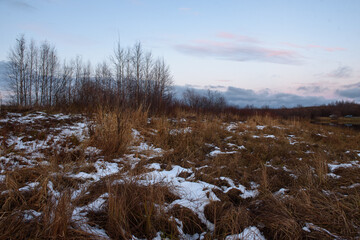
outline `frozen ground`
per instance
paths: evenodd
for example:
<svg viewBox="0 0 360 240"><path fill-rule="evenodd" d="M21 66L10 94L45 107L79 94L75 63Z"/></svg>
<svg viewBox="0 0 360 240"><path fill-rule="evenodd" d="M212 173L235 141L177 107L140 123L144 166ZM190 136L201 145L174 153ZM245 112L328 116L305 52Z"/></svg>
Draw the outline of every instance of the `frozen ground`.
<svg viewBox="0 0 360 240"><path fill-rule="evenodd" d="M49 114L42 112L27 114L9 113L0 120L1 143L0 156L0 181L5 184L8 174L23 169L29 169L47 166L53 176L57 175L78 181L71 191L71 198L74 202L93 185L105 179L114 179L113 184L120 183L125 179L131 179L140 185L147 186L158 183L165 183L169 185L174 193L178 198L165 207L170 210L175 204L190 209L206 227L202 233L190 234L184 232L182 221L176 220L181 239L204 239L206 233L214 231L214 222L208 218L205 209L208 204L223 201L223 197L235 192L237 201L250 201L258 197L262 178L249 177L247 181L240 177L232 179L230 175L218 176L211 178L199 178L199 174L211 176L213 170L209 165L213 161L217 161L218 169L227 168L226 159L256 153L260 156L261 150L254 148L253 143L259 141L266 146L270 146L277 141L282 141L298 151L303 151L301 156L313 155L313 148L306 143L302 137L276 126L256 125L252 127L245 122L233 122L223 125L224 132L229 135L223 138L223 142L211 142L203 144L207 152L203 157L204 164L192 164L191 160L184 159L184 164L173 163L165 165L159 160L174 149L163 149L150 142L146 135L157 135L157 131L146 134L147 130L133 129L133 143L125 155L110 159L103 154L102 150L92 146L89 140L89 126L94 123L82 115ZM78 227L103 239L110 239L106 230L95 225L89 224L87 213L91 211L100 211L104 206L108 198L108 193L104 193L86 204L81 206L75 206L72 212L72 219ZM344 154L351 155L352 160L345 162L335 159L329 159L324 167L324 174L332 181L339 181L344 177L341 170L360 168L360 153L359 149L347 149ZM293 168L303 160L302 156L292 162L279 162L279 157L274 156L264 164L265 168L283 175L294 181L302 176ZM245 226L242 232L233 233L223 237L228 240L243 239L266 239L262 231L264 224ZM308 222L304 222L301 229L305 234L313 231L322 232L329 237L337 239L337 235L324 228ZM61 189L55 187L56 183L49 181L47 185L49 195L56 203L62 194ZM182 134L192 134L195 128L190 126L169 129L169 135L176 137ZM30 192L39 188L40 183L35 181L25 182L19 185L18 192ZM284 183L283 187L271 190L275 198L286 198L290 192L288 183ZM344 190L340 195L347 195L346 190L360 190L360 182L343 181L340 187ZM40 218L42 212L30 208L22 211L24 221ZM53 162L52 156L63 157L64 161ZM1 195L8 194L10 190L2 187ZM140 167L144 169L136 175L133 170ZM161 239L162 234L160 231L154 239ZM313 168L314 174L321 174L318 169ZM328 136L316 135L317 137L325 138ZM234 140L242 137L244 141ZM135 235L132 239L139 239ZM329 190L323 189L329 194ZM181 120L183 124L187 121Z"/></svg>

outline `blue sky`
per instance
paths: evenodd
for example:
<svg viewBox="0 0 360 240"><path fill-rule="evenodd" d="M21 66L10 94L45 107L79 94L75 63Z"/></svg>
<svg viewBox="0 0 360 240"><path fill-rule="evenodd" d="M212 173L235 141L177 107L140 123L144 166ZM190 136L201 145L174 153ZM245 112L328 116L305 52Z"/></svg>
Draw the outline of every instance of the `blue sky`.
<svg viewBox="0 0 360 240"><path fill-rule="evenodd" d="M217 89L232 97L233 103L245 104L244 96L254 100L248 104L258 103L263 96L262 103L269 103L274 106L303 104L308 105L343 99L360 101L360 0L313 0L309 1L281 0L244 1L238 0L147 0L71 0L32 0L0 0L0 61L6 60L9 49L14 43L17 36L23 33L28 39L33 38L38 41L47 40L55 45L61 58L73 58L78 54L91 61L94 65L108 58L118 38L124 46L131 45L140 40L146 49L150 50L157 56L163 57L170 66L175 85Z"/></svg>

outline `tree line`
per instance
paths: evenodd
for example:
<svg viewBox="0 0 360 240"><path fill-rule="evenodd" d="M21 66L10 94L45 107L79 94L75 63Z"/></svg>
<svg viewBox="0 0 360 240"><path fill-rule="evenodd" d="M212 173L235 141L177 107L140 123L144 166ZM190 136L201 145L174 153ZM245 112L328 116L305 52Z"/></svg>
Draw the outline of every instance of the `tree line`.
<svg viewBox="0 0 360 240"><path fill-rule="evenodd" d="M118 41L110 60L97 64L94 69L89 61L84 63L83 59L79 56L69 61L65 60L61 61L56 50L55 46L45 41L39 45L32 39L29 43L22 34L16 41L14 47L10 50L8 58L8 68L9 86L14 94L13 103L18 106L26 107L79 106L107 105L112 106L143 107L159 111L172 101L172 77L168 66L162 58L154 58L151 52L145 52L140 42L131 47L123 48Z"/></svg>

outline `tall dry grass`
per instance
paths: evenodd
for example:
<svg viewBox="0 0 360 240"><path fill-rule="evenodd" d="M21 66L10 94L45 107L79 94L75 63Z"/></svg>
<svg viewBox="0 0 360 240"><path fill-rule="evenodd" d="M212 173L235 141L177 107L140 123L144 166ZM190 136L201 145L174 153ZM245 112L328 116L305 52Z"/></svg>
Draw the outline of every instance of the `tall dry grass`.
<svg viewBox="0 0 360 240"><path fill-rule="evenodd" d="M147 119L147 111L143 111L141 107L135 111L129 109L119 110L99 109L95 114L94 118L95 124L90 127L90 144L102 149L104 154L112 156L124 154L126 150L132 142L132 127L142 127L146 125Z"/></svg>
<svg viewBox="0 0 360 240"><path fill-rule="evenodd" d="M160 230L166 237L177 238L178 232L176 223L170 216L165 209L165 204L173 201L178 198L170 191L168 186L159 184L144 186L130 180L117 185L108 184L108 190L109 196L105 205L101 211L93 212L89 212L88 216L92 222L102 227L111 238L116 239L130 239L134 236L140 238L153 239Z"/></svg>

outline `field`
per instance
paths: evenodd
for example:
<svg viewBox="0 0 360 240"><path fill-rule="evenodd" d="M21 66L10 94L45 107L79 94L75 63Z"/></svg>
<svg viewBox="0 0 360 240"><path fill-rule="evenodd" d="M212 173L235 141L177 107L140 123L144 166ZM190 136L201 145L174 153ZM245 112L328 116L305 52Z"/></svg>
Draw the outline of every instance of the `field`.
<svg viewBox="0 0 360 240"><path fill-rule="evenodd" d="M286 120L264 116L245 117L228 115L193 114L179 111L171 117L149 117L146 111L113 111L99 110L96 114L89 115L37 112L14 113L10 111L1 115L0 122L0 201L1 206L0 239L213 239L358 239L360 235L360 134L355 130L330 126L315 125L301 120Z"/></svg>
<svg viewBox="0 0 360 240"><path fill-rule="evenodd" d="M353 117L349 118L343 117L335 118L335 119L328 117L319 117L315 119L316 122L322 124L335 124L344 125L348 124L355 125L360 125L360 117Z"/></svg>

